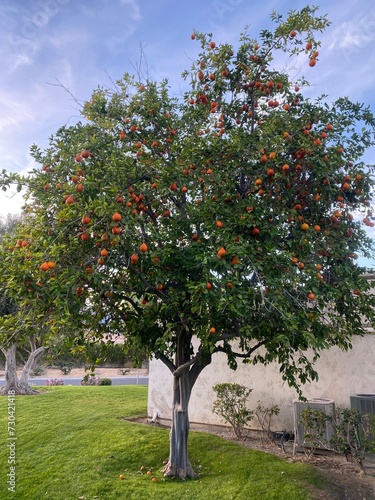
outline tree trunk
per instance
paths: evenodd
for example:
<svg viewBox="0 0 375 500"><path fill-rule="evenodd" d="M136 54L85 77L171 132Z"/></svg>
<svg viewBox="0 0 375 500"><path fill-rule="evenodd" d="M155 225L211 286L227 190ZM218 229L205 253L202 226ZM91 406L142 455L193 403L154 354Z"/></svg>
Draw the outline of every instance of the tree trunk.
<svg viewBox="0 0 375 500"><path fill-rule="evenodd" d="M189 370L184 370L180 376L174 378L173 396L172 425L170 435L170 453L168 462L164 469L164 475L167 477L178 477L182 479L189 477L193 478L197 476L193 469L188 456L188 440L189 428L188 407L191 391L189 376Z"/></svg>
<svg viewBox="0 0 375 500"><path fill-rule="evenodd" d="M30 353L29 357L22 370L20 378L20 383L23 384L28 384L28 380L29 378L30 372L34 367L36 363L38 358L40 357L44 350L44 346L39 346L41 347L37 348Z"/></svg>
<svg viewBox="0 0 375 500"><path fill-rule="evenodd" d="M20 395L29 395L38 394L38 391L34 390L28 383L28 379L29 373L37 357L43 352L44 348L40 347L34 351L32 351L22 371L21 377L19 379L17 373L16 358L17 344L13 343L8 349L1 347L1 349L6 359L5 370L5 385L1 391L1 395L7 395L9 391L14 391L15 394Z"/></svg>

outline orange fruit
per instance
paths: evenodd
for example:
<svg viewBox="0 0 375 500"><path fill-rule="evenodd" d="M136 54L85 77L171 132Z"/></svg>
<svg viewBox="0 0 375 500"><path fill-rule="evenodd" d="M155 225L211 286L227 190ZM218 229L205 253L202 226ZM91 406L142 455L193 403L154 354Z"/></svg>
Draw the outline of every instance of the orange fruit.
<svg viewBox="0 0 375 500"><path fill-rule="evenodd" d="M42 271L46 271L50 269L49 268L48 262L43 262L40 267L40 268Z"/></svg>
<svg viewBox="0 0 375 500"><path fill-rule="evenodd" d="M318 232L322 229L321 228L319 225L315 225L314 228L315 231Z"/></svg>
<svg viewBox="0 0 375 500"><path fill-rule="evenodd" d="M67 204L71 204L74 203L74 198L71 196L67 196L65 200L66 205Z"/></svg>
<svg viewBox="0 0 375 500"><path fill-rule="evenodd" d="M216 330L213 326L212 328L211 326L210 331L211 334L215 334L216 332Z"/></svg>
<svg viewBox="0 0 375 500"><path fill-rule="evenodd" d="M139 248L140 248L140 251L144 253L147 252L148 248L146 244L144 243L142 243Z"/></svg>
<svg viewBox="0 0 375 500"><path fill-rule="evenodd" d="M301 228L303 231L307 231L309 229L309 225L307 223L303 223L301 226Z"/></svg>
<svg viewBox="0 0 375 500"><path fill-rule="evenodd" d="M219 220L216 221L216 225L218 228L222 228L223 226L223 222Z"/></svg>
<svg viewBox="0 0 375 500"><path fill-rule="evenodd" d="M107 249L103 248L105 249L103 249L100 251L100 255L104 257L108 256L108 252Z"/></svg>
<svg viewBox="0 0 375 500"><path fill-rule="evenodd" d="M115 212L112 217L112 220L116 222L117 222L121 221L122 217L120 213L116 212Z"/></svg>
<svg viewBox="0 0 375 500"><path fill-rule="evenodd" d="M259 228L256 227L252 229L251 234L255 236L259 234L260 232Z"/></svg>
<svg viewBox="0 0 375 500"><path fill-rule="evenodd" d="M224 247L222 247L218 250L217 254L219 258L220 256L220 258L224 256L227 253Z"/></svg>
<svg viewBox="0 0 375 500"><path fill-rule="evenodd" d="M206 285L206 289L209 290L212 288L212 284L209 282L207 282Z"/></svg>
<svg viewBox="0 0 375 500"><path fill-rule="evenodd" d="M90 217L87 215L86 215L82 218L81 222L82 220L82 224L89 224L91 221Z"/></svg>
<svg viewBox="0 0 375 500"><path fill-rule="evenodd" d="M47 264L49 269L54 269L56 266L56 262L50 261L48 261Z"/></svg>
<svg viewBox="0 0 375 500"><path fill-rule="evenodd" d="M132 254L130 259L131 259L132 264L136 264L138 262L139 258L139 256L138 255L134 253L135 254Z"/></svg>
<svg viewBox="0 0 375 500"><path fill-rule="evenodd" d="M310 300L314 300L315 298L314 292L313 294L311 291L308 295L308 297Z"/></svg>

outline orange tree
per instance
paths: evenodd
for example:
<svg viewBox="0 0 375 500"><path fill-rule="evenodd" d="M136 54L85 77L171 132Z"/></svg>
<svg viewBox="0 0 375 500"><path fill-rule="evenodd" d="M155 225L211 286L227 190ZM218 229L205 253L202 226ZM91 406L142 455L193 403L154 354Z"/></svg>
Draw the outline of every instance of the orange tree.
<svg viewBox="0 0 375 500"><path fill-rule="evenodd" d="M98 88L82 109L85 122L59 129L44 152L33 146L32 154L41 166L19 182L27 185L26 219L34 258L27 260L30 284L17 283L17 293L30 300L42 292L56 315L56 324L80 320L87 333L94 330L96 337L120 332L131 346L142 346L168 367L173 375L173 408L170 455L164 474L181 477L194 476L187 450L189 397L201 371L210 363L215 352L226 352L230 368L236 368L238 358L253 363L278 362L282 378L299 391L300 384L316 378L313 362L321 350L336 345L344 349L350 348L352 335L364 333L364 318L372 319L373 298L365 293L370 287L356 261L357 255L371 256L372 244L356 214L361 214L365 224L373 224L368 214L373 183L369 167L360 160L366 148L374 144L374 118L368 109L343 97L330 105L323 98L305 99L302 90L307 82L291 82L286 72L276 70L273 62L279 53L304 59L308 71L318 60L316 33L325 29L329 22L309 6L284 18L274 15L275 31L263 30L257 40L244 33L236 50L228 44L216 45L211 36L195 33L191 37L201 44L201 51L192 68L183 75L188 89L181 98L172 97L167 82L139 81L127 75L111 90ZM13 261L21 246L3 259ZM15 180L3 174L3 183Z"/></svg>

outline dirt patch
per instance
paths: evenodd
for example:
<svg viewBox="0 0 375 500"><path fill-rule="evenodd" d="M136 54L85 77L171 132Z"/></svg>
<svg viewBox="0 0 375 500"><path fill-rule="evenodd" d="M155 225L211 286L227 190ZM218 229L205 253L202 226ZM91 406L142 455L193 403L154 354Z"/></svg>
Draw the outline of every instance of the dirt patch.
<svg viewBox="0 0 375 500"><path fill-rule="evenodd" d="M250 431L243 441L237 441L232 432L227 430L221 431L211 429L207 429L207 431L229 440L237 442L252 449L258 450L278 456L289 462L298 462L305 463L314 467L327 481L327 485L324 491L315 489L310 491L313 498L317 500L375 500L375 476L375 457L371 457L371 462L367 463L374 466L365 474L361 471L356 464L346 460L344 456L337 455L331 452L319 451L320 454L309 457L302 451L295 451L293 454L293 442L291 441L284 445L284 450L275 443L261 437L261 433L254 431ZM136 418L131 421L159 427L170 427L162 423L152 423L150 419L144 418Z"/></svg>

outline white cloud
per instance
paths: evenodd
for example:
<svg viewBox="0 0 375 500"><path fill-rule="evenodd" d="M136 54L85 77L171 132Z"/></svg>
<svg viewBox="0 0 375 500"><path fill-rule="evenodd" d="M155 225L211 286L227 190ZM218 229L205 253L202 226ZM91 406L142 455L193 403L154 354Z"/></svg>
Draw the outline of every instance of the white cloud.
<svg viewBox="0 0 375 500"><path fill-rule="evenodd" d="M133 20L137 21L140 21L142 18L139 5L137 0L121 0L121 4L122 3L126 5L130 5L132 12L131 11L130 16Z"/></svg>

